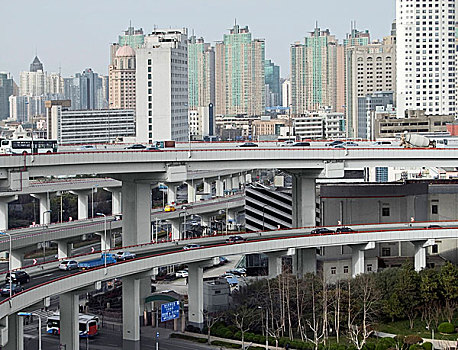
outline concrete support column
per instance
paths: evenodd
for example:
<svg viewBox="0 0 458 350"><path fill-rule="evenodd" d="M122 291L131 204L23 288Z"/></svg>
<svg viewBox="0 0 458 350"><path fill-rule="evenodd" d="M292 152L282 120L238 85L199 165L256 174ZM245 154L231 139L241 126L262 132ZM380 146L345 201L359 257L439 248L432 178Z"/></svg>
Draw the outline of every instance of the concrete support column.
<svg viewBox="0 0 458 350"><path fill-rule="evenodd" d="M215 186L216 190L216 197L222 197L224 194L224 190L223 181L219 176L216 180Z"/></svg>
<svg viewBox="0 0 458 350"><path fill-rule="evenodd" d="M50 214L45 214L45 213L50 211L50 200L49 193L41 193L37 194L31 194L32 197L38 199L39 201L39 217L38 222L43 225L46 225L50 223Z"/></svg>
<svg viewBox="0 0 458 350"><path fill-rule="evenodd" d="M71 256L72 245L73 244L66 240L59 240L58 242L57 240L57 245L58 259L63 259L68 257Z"/></svg>
<svg viewBox="0 0 458 350"><path fill-rule="evenodd" d="M198 182L186 182L188 191L188 203L193 203L196 201L197 183Z"/></svg>
<svg viewBox="0 0 458 350"><path fill-rule="evenodd" d="M72 194L74 194L78 196L78 201L77 199L78 205L78 220L88 219L89 203L89 196L91 193L91 191L71 191Z"/></svg>
<svg viewBox="0 0 458 350"><path fill-rule="evenodd" d="M365 272L365 253L363 253L367 250L375 249L375 242L370 242L366 244L351 245L352 251L352 276L353 278L360 274L366 273Z"/></svg>
<svg viewBox="0 0 458 350"><path fill-rule="evenodd" d="M171 205L172 204L176 203L177 197L177 185L174 183L168 183L167 186L167 204Z"/></svg>
<svg viewBox="0 0 458 350"><path fill-rule="evenodd" d="M16 314L12 314L7 316L8 338L8 343L1 349L10 350L24 350L23 317L19 316Z"/></svg>
<svg viewBox="0 0 458 350"><path fill-rule="evenodd" d="M188 270L189 274L188 279L188 303L189 307L188 312L188 323L193 326L198 327L202 329L204 324L203 311L203 267L209 264L212 265L212 263L202 263L198 263L188 264Z"/></svg>
<svg viewBox="0 0 458 350"><path fill-rule="evenodd" d="M18 197L16 196L7 196L5 197L1 197L0 200L0 230L3 231L8 230L8 203L9 203L18 199Z"/></svg>
<svg viewBox="0 0 458 350"><path fill-rule="evenodd" d="M435 244L435 240L433 239L429 239L431 240L423 241L417 241L411 242L414 244L415 250L414 261L414 265L415 271L419 272L420 271L426 268L426 248Z"/></svg>
<svg viewBox="0 0 458 350"><path fill-rule="evenodd" d="M123 319L123 349L131 349L140 350L140 311L139 307L140 303L140 280L133 277L122 277L122 291L123 299L122 297Z"/></svg>
<svg viewBox="0 0 458 350"><path fill-rule="evenodd" d="M203 192L206 193L212 194L212 184L211 180L207 179L204 179L203 182Z"/></svg>
<svg viewBox="0 0 458 350"><path fill-rule="evenodd" d="M308 174L298 173L293 173L292 199L293 215L293 227L301 227L316 226L316 178L319 174L315 174L316 176Z"/></svg>
<svg viewBox="0 0 458 350"><path fill-rule="evenodd" d="M180 234L180 230L181 220L177 219L173 220L168 221L171 223L172 231L172 235L171 237L172 241L176 241L181 239Z"/></svg>
<svg viewBox="0 0 458 350"><path fill-rule="evenodd" d="M251 184L252 182L252 174L250 173L246 173L245 176L245 180L246 180L245 184Z"/></svg>
<svg viewBox="0 0 458 350"><path fill-rule="evenodd" d="M65 346L65 349L70 349L74 350L79 349L79 298L78 294L72 293L64 293L59 296L60 314L60 344Z"/></svg>
<svg viewBox="0 0 458 350"><path fill-rule="evenodd" d="M232 176L227 176L226 178L225 176L224 183L224 188L227 192L228 191L232 190Z"/></svg>
<svg viewBox="0 0 458 350"><path fill-rule="evenodd" d="M119 188L103 188L107 191L111 192L112 196L112 215L118 215L122 213L122 209L121 205L122 199L122 194L121 196L122 190Z"/></svg>
<svg viewBox="0 0 458 350"><path fill-rule="evenodd" d="M151 242L151 187L150 183L137 182L133 181L123 181L122 194L123 222L123 229L122 242L123 246L128 246L148 243Z"/></svg>
<svg viewBox="0 0 458 350"><path fill-rule="evenodd" d="M239 176L239 182L242 187L244 187L246 184L246 173L241 173Z"/></svg>
<svg viewBox="0 0 458 350"><path fill-rule="evenodd" d="M238 190L240 189L239 176L240 175L236 175L232 177L232 189L236 189Z"/></svg>
<svg viewBox="0 0 458 350"><path fill-rule="evenodd" d="M112 238L110 232L107 232L105 238L105 232L96 232L96 235L100 236L101 240L101 251L109 250L112 249L113 245L112 242Z"/></svg>
<svg viewBox="0 0 458 350"><path fill-rule="evenodd" d="M306 248L302 249L296 249L296 253L293 257L293 274L297 275L298 277L302 277L308 273L316 274L317 270L316 248Z"/></svg>
<svg viewBox="0 0 458 350"><path fill-rule="evenodd" d="M24 250L13 250L11 253L11 270L18 269L22 268L23 264L24 254Z"/></svg>
<svg viewBox="0 0 458 350"><path fill-rule="evenodd" d="M284 252L274 252L272 253L267 253L268 259L268 278L270 279L275 278L281 274L282 274L282 257L284 254Z"/></svg>

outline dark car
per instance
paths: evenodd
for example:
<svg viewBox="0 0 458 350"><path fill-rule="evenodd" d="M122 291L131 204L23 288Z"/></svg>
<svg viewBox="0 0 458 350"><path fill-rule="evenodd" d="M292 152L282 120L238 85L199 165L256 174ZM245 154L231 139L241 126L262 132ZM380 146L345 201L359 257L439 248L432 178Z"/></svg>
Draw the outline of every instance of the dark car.
<svg viewBox="0 0 458 350"><path fill-rule="evenodd" d="M24 271L15 271L11 273L12 277L12 282L15 283L24 284L30 282L30 276ZM9 271L6 275L6 279L5 277L6 282L9 282L10 278L10 274Z"/></svg>
<svg viewBox="0 0 458 350"><path fill-rule="evenodd" d="M8 296L10 295L10 284L8 283L6 283L0 287L0 292L1 296ZM12 289L12 293L11 294L15 294L23 291L25 289L19 284L14 283L11 285Z"/></svg>
<svg viewBox="0 0 458 350"><path fill-rule="evenodd" d="M333 233L335 232L331 230L326 228L318 228L311 231L312 234L328 234Z"/></svg>
<svg viewBox="0 0 458 350"><path fill-rule="evenodd" d="M246 142L242 144L240 144L236 147L258 147L258 144L251 142Z"/></svg>
<svg viewBox="0 0 458 350"><path fill-rule="evenodd" d="M136 144L129 146L125 147L125 149L132 150L144 149L148 148L144 145L140 144Z"/></svg>
<svg viewBox="0 0 458 350"><path fill-rule="evenodd" d="M344 143L344 141L336 140L337 141L333 141L329 143L324 144L327 146L333 147L337 145L340 145Z"/></svg>
<svg viewBox="0 0 458 350"><path fill-rule="evenodd" d="M441 226L437 225L430 225L426 228L429 229L434 229L443 228Z"/></svg>
<svg viewBox="0 0 458 350"><path fill-rule="evenodd" d="M308 142L297 142L293 144L292 143L291 147L309 147L310 145L310 143Z"/></svg>
<svg viewBox="0 0 458 350"><path fill-rule="evenodd" d="M336 229L336 233L352 233L357 232L352 229L348 227L340 227Z"/></svg>
<svg viewBox="0 0 458 350"><path fill-rule="evenodd" d="M226 238L226 243L234 243L247 241L245 240L247 239L241 236L230 236L227 240Z"/></svg>
<svg viewBox="0 0 458 350"><path fill-rule="evenodd" d="M220 257L219 258L219 265L223 265L227 263L228 263L228 259L226 257L222 256Z"/></svg>

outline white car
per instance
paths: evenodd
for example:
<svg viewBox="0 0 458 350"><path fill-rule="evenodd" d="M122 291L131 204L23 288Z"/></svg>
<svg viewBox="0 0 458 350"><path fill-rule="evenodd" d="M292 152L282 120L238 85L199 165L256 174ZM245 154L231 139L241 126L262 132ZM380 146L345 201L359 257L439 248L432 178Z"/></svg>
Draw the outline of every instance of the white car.
<svg viewBox="0 0 458 350"><path fill-rule="evenodd" d="M198 244L189 244L185 246L184 245L183 250L189 250L198 248L202 247Z"/></svg>
<svg viewBox="0 0 458 350"><path fill-rule="evenodd" d="M188 276L188 271L184 270L181 270L176 272L176 277L179 278L187 278Z"/></svg>
<svg viewBox="0 0 458 350"><path fill-rule="evenodd" d="M70 271L68 270L78 269L78 265L77 261L71 260L65 260L60 263L58 268L61 270Z"/></svg>

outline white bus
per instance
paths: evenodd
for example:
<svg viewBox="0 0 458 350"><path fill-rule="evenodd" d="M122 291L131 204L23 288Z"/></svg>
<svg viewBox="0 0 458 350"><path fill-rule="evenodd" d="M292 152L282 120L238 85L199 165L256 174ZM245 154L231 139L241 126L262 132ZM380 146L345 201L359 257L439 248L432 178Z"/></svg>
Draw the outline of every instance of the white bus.
<svg viewBox="0 0 458 350"><path fill-rule="evenodd" d="M39 139L2 139L0 147L0 153L5 154L31 154L52 153L56 153L58 149L57 140Z"/></svg>
<svg viewBox="0 0 458 350"><path fill-rule="evenodd" d="M100 326L98 317L94 315L84 314L79 314L79 336L83 338L92 337L98 334L99 326ZM58 312L48 318L46 328L47 326L47 333L55 335L60 335L60 315Z"/></svg>

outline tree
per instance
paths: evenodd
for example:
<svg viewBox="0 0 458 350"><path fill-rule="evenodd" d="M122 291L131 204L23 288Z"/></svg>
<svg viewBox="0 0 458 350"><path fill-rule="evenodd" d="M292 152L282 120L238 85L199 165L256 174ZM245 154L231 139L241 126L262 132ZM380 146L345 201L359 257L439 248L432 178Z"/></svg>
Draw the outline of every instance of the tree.
<svg viewBox="0 0 458 350"><path fill-rule="evenodd" d="M405 264L400 268L398 275L398 280L395 287L395 292L397 293L397 297L403 310L404 315L409 319L409 324L411 330L414 326L414 321L418 313L421 300L420 290L419 286L421 281L419 275L413 268L412 264Z"/></svg>
<svg viewBox="0 0 458 350"><path fill-rule="evenodd" d="M247 306L244 305L233 311L232 316L235 326L239 329L241 333L242 349L245 349L244 340L246 332L250 330L251 326L255 323L256 319L255 315L256 313L255 309L248 308Z"/></svg>
<svg viewBox="0 0 458 350"><path fill-rule="evenodd" d="M439 288L439 277L437 271L429 269L426 269L419 272L421 282L420 287L421 300L422 302L419 309L420 309L422 320L426 322L427 329L431 329L432 323L436 319L437 315L437 310L440 309Z"/></svg>
<svg viewBox="0 0 458 350"><path fill-rule="evenodd" d="M375 278L373 274L363 274L348 282L348 310L347 308L348 335L349 339L358 350L362 349L373 332L371 328L371 322L375 319L377 304L380 299L380 294L376 287Z"/></svg>
<svg viewBox="0 0 458 350"><path fill-rule="evenodd" d="M212 328L216 323L221 318L222 314L218 312L215 312L211 313L204 309L203 314L206 324L208 332L207 337L207 342L210 346L211 342L211 330Z"/></svg>
<svg viewBox="0 0 458 350"><path fill-rule="evenodd" d="M444 312L448 322L452 323L453 316L458 306L458 267L454 266L452 263L448 262L441 269L439 277L440 284L443 297L445 299Z"/></svg>

